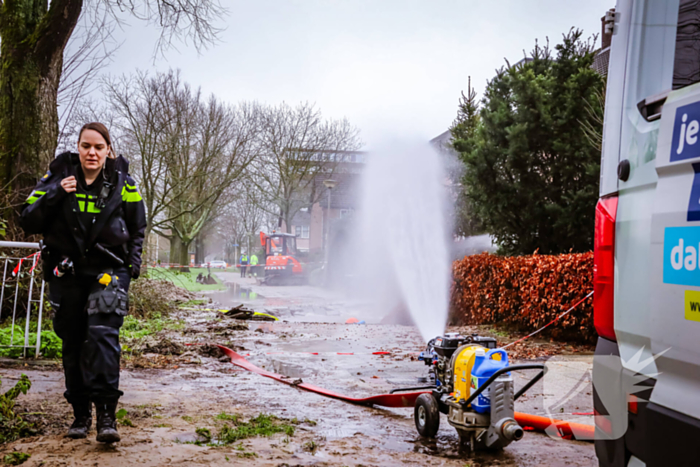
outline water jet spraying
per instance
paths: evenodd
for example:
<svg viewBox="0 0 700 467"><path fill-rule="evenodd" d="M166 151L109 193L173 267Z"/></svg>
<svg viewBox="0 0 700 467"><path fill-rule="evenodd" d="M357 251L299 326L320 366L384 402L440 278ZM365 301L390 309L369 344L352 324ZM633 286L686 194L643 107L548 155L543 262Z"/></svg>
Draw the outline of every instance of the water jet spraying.
<svg viewBox="0 0 700 467"><path fill-rule="evenodd" d="M362 200L359 220L362 273L372 295L379 293L379 304L390 311L398 306L404 306L426 342L444 332L448 313L450 270L448 247L449 236L445 182L440 156L427 144L392 145L368 155L362 186Z"/></svg>

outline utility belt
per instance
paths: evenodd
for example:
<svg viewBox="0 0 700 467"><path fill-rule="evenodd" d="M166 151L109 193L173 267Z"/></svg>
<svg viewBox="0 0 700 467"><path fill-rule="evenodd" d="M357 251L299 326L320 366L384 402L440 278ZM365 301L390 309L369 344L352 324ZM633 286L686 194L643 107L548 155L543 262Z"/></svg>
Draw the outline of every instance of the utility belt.
<svg viewBox="0 0 700 467"><path fill-rule="evenodd" d="M118 276L110 270L99 275L96 281L92 287L88 298L87 309L88 316L99 315L99 314L125 316L128 312L128 294L124 288L119 284Z"/></svg>
<svg viewBox="0 0 700 467"><path fill-rule="evenodd" d="M96 275L96 281L92 280L90 274L82 274L76 275L76 268L71 258L64 256L52 270L47 268L50 275L59 279L67 275L72 276L72 280L88 280L92 282L86 308L90 325L105 325L118 328L122 325L124 316L128 314L128 292L120 285L118 274L129 274L125 269L115 274L113 268L102 268L102 272ZM118 266L124 267L124 261L100 244L96 244L95 249L100 252ZM47 251L46 246L42 244L42 255ZM43 258L48 259L49 253Z"/></svg>
<svg viewBox="0 0 700 467"><path fill-rule="evenodd" d="M72 275L78 272L90 274L96 274L104 271L111 267L123 267L125 264L125 260L118 256L104 246L98 243L93 246L92 250L96 252L99 256L100 261L90 261L92 255L75 261L70 257L63 255L54 255L45 244L41 240L40 244L43 262L44 280L50 281L53 276L58 277L62 277L67 274ZM126 245L123 245L126 254Z"/></svg>

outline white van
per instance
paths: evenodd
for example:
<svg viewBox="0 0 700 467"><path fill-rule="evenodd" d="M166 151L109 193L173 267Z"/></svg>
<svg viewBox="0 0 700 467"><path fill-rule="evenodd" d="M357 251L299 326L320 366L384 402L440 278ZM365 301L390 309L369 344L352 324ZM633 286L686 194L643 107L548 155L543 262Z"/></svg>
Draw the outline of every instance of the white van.
<svg viewBox="0 0 700 467"><path fill-rule="evenodd" d="M608 15L614 24L608 71L599 200L596 210L594 294L595 325L599 335L593 372L596 438L596 451L600 466L700 466L700 61L700 2L687 0L618 0L614 13Z"/></svg>

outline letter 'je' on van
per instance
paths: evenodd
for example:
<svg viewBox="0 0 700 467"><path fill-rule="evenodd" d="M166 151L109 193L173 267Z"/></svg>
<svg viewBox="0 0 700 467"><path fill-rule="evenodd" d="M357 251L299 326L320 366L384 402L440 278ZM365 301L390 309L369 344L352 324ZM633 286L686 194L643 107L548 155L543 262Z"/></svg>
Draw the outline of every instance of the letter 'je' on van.
<svg viewBox="0 0 700 467"><path fill-rule="evenodd" d="M678 146L675 152L679 155L682 154L685 144L692 145L696 144L698 140L697 134L700 129L700 124L697 120L693 120L686 124L688 118L688 114L682 114L682 123L680 129L680 134L678 140Z"/></svg>

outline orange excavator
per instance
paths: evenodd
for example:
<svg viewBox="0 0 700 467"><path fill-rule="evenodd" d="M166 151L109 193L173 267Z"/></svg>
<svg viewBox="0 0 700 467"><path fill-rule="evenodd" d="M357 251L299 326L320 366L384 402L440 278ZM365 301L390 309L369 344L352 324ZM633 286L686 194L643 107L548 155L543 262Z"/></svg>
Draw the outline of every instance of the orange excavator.
<svg viewBox="0 0 700 467"><path fill-rule="evenodd" d="M302 281L305 276L304 268L297 258L298 254L296 247L296 236L290 234L273 232L270 236L260 231L260 237L261 245L265 250L266 257L265 266L265 273L263 282L270 285Z"/></svg>

